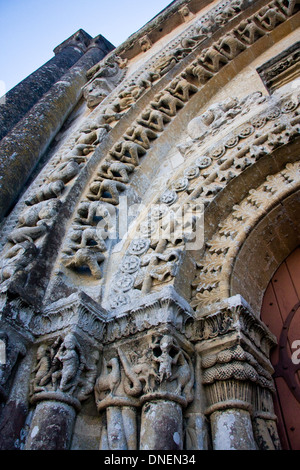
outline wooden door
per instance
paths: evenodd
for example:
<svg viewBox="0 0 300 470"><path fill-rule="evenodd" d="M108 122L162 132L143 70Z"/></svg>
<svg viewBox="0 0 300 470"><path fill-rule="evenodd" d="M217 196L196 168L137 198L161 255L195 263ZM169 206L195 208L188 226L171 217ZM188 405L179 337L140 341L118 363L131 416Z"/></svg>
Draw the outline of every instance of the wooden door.
<svg viewBox="0 0 300 470"><path fill-rule="evenodd" d="M292 450L300 450L300 247L298 247L280 266L271 280L265 293L262 306L261 318L278 340L278 346L272 351L271 360L275 370L274 376L277 392L274 405L276 414L278 418L278 429L283 449Z"/></svg>

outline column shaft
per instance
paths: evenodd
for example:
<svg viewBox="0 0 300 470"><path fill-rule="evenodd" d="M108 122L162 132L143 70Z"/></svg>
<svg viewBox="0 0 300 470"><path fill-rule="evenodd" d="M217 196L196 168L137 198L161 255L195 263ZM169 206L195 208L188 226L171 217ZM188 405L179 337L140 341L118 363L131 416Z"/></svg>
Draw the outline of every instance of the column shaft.
<svg viewBox="0 0 300 470"><path fill-rule="evenodd" d="M181 450L183 447L183 435L182 410L179 404L171 401L163 400L156 400L158 401L148 402L144 405L142 410L141 425L140 450Z"/></svg>
<svg viewBox="0 0 300 470"><path fill-rule="evenodd" d="M32 420L30 428L25 446L25 450L68 450L70 447L72 435L76 414L75 409L68 404L54 401L42 401L37 404Z"/></svg>

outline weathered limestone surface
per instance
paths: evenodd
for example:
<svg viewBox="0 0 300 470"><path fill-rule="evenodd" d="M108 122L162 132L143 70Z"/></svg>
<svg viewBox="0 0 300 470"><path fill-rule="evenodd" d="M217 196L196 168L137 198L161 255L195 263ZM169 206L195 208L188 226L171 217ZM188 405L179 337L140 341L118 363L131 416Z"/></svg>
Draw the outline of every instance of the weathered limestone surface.
<svg viewBox="0 0 300 470"><path fill-rule="evenodd" d="M85 52L92 39L93 38L82 30L80 30L73 35L60 46L55 49L55 56L12 89L6 93L5 99L0 105L0 140L17 124L31 108L50 88L63 75L74 65Z"/></svg>
<svg viewBox="0 0 300 470"><path fill-rule="evenodd" d="M37 101L24 117L0 142L1 170L2 176L0 190L1 197L0 210L0 217L3 218L11 208L26 185L27 180L47 148L78 101L81 96L81 88L86 82L85 72L89 69L112 49L113 45L102 39L91 44L83 55L80 49L80 57L76 62L65 74L61 75L54 85L43 94L39 101L32 99L32 104ZM58 53L63 55L64 49Z"/></svg>
<svg viewBox="0 0 300 470"><path fill-rule="evenodd" d="M276 335L260 319L261 302L270 279L281 262L299 245L299 191L300 187L299 142L300 127L299 48L300 5L296 0L203 2L177 0L114 51L101 36L88 41L82 57L44 95L0 144L4 151L1 206L3 219L0 235L2 250L0 261L0 338L6 350L7 363L0 368L0 449L97 449L109 451L166 450L281 450L274 405L275 389L271 351L277 347ZM27 189L25 181L42 156L46 162ZM77 38L56 48L57 58ZM16 201L13 211L7 208Z"/></svg>

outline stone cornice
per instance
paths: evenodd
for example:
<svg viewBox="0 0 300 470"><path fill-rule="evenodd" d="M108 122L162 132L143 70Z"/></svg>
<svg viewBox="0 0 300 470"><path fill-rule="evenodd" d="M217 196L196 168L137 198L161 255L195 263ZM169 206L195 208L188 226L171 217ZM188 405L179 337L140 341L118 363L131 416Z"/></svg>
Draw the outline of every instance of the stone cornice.
<svg viewBox="0 0 300 470"><path fill-rule="evenodd" d="M173 327L181 333L185 333L185 325L188 319L192 318L191 308L187 302L180 296L179 296L171 285L162 289L161 291L144 296L142 300L138 299L136 303L133 302L125 307L122 312L119 312L118 316L108 319L106 326L105 343L110 343L118 339L124 338L130 335L147 330L153 327L161 325L169 325Z"/></svg>

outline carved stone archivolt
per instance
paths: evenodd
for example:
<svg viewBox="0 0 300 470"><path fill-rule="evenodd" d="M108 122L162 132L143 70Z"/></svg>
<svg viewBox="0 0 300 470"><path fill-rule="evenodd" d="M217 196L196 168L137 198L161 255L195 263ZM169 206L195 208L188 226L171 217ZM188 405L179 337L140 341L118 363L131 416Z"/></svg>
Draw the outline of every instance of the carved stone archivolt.
<svg viewBox="0 0 300 470"><path fill-rule="evenodd" d="M197 16L190 1L177 12L186 27L156 54L154 50L155 35L145 29L134 46L117 50L87 72L87 83L83 89L84 111L69 133L3 225L0 289L2 309L0 341L5 344L7 364L0 366L0 399L5 402L9 397L15 370L29 349L32 356L28 398L33 416L27 436L27 448L34 448L40 438L35 426L40 422L42 435L50 416L54 419L57 406L66 413L61 422L74 424L77 416L92 412L99 428L99 447L103 450L196 449L207 448L209 439L213 448L221 448L222 429L229 429L225 448L280 449L273 406L273 371L269 358L275 338L240 296L231 297L231 276L235 260L248 235L274 207L299 188L299 164L295 149L299 136L299 94L296 88L277 92L270 96L260 90L214 101L214 90L237 75L243 61L247 65L259 56L264 46L270 47L279 42L285 26L289 32L296 28L299 6L297 0L279 0L265 4L242 0L221 2L201 17ZM128 230L120 236L116 222L123 214L123 195L130 207L146 200L142 212L134 208ZM166 154L181 158L181 165L170 170L163 158ZM137 48L147 60L130 63ZM157 424L168 431L159 443L157 436ZM268 85L274 79L272 66L263 79ZM248 430L247 438L237 439L240 430ZM295 53L290 64L287 68L298 62Z"/></svg>
<svg viewBox="0 0 300 470"><path fill-rule="evenodd" d="M194 65L190 65L167 87L156 94L150 102L150 107L135 120L124 133L122 139L114 144L114 148L109 151L115 163L119 160L124 164L137 165L139 152L144 156L147 151L169 123L201 87L232 60L257 41L286 20L297 11L297 4L293 2L275 4L271 3L226 33L224 39L210 45L200 52ZM52 163L55 174L57 161L61 167L61 177L51 182L45 182L26 199L30 204L64 197L95 151L116 123L132 105L149 87L153 80L158 81L170 70L190 53L197 50L202 41L213 36L213 32L238 15L248 6L246 1L232 4L228 2L217 8L215 14L204 18L185 33L186 37L190 34L192 39L189 47L175 48L172 54L168 53L156 63L150 62L153 69L148 71L148 80L141 81L141 94L132 82L115 93L119 93L117 101L112 101L115 94L110 91L106 106L101 106L92 113L75 136L73 148L58 156ZM123 167L121 178L119 171L111 169L108 174L102 165L98 174L103 175L103 168L107 176L100 176L90 183L86 200L96 200L105 204L118 205L120 193L128 191L129 175L134 169L130 166ZM63 263L67 269L83 271L89 270L90 274L98 280L102 275L100 266L106 259L104 244L86 247L81 246L81 241L79 237L76 246L67 255L63 254ZM32 225L18 226L9 241L13 245L19 240L29 239L40 244L51 230L51 225L46 214L46 219L39 219ZM126 67L126 62L114 54L97 66L90 73L91 80L103 80L107 82L121 76ZM214 115L216 109L209 111L204 121L218 128L221 124L220 119ZM224 103L226 118L233 117L238 110L234 102ZM207 194L217 194L222 184L215 182ZM238 168L247 168L249 158L247 156L238 162ZM217 148L211 152L215 158L222 156L224 150ZM235 170L226 172L226 182L236 174ZM67 236L67 240L75 236L73 226ZM183 188L183 181L174 182L176 188ZM68 171L64 166L65 162L70 164ZM21 214L21 221L28 216ZM121 153L118 158L114 149ZM52 208L57 212L57 218L60 211L56 208ZM241 137L246 137L242 131ZM230 53L223 53L229 49ZM191 31L197 31L196 35Z"/></svg>

